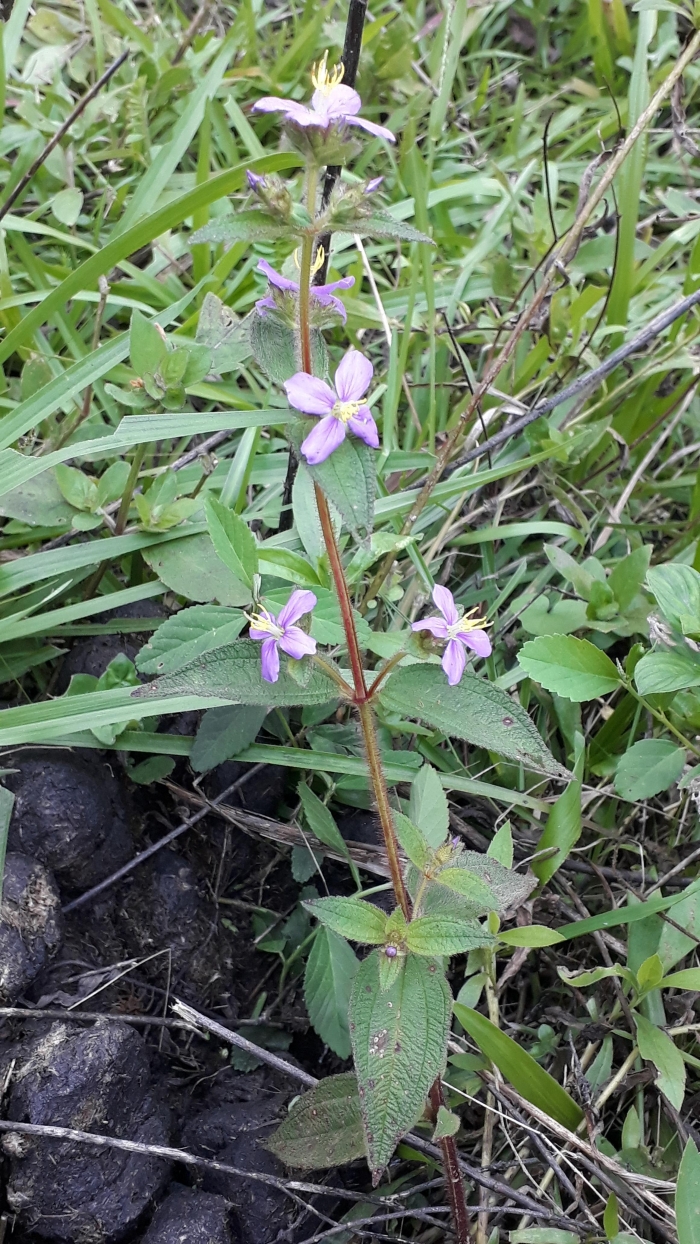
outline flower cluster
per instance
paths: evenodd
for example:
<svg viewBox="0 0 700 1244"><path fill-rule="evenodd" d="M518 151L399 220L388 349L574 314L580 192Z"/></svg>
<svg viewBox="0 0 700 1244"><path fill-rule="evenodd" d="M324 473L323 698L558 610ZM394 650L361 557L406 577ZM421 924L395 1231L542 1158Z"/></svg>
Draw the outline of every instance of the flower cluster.
<svg viewBox="0 0 700 1244"><path fill-rule="evenodd" d="M366 397L373 377L373 364L359 351L351 347L338 365L333 385L307 371L298 371L283 383L291 407L318 421L301 442L301 454L312 467L325 462L351 433L373 449L379 448L379 433ZM342 83L343 65L329 72L326 53L312 75L314 90L310 106L278 97L263 97L254 106L254 112L280 113L292 137L314 132L327 155L349 126L357 128L394 143L394 136L387 128L359 117L361 102L358 92ZM262 606L250 619L249 638L261 642L262 679L272 684L279 679L281 651L296 660L316 654L316 641L296 623L314 609L318 599L312 591L296 589L276 616ZM441 614L413 623L413 631L426 631L445 644L441 664L451 687L459 682L465 670L467 647L482 658L490 655L492 648L482 620L474 617L475 610L460 614L450 590L437 586L432 597ZM262 258L257 265L268 281L268 293L256 302L256 312L262 317L271 312L296 329L299 322L300 282L284 276ZM296 210L298 221L311 221L305 210L294 204L280 180L248 172L248 185L270 215L289 221ZM351 289L355 279L350 276L309 288L309 322L324 324L322 312L335 313L345 324L348 314L336 291ZM362 206L384 180L380 176L359 187L336 186L328 209L334 222L372 209ZM318 247L311 278L326 262L322 246ZM386 956L397 955L396 947L387 946Z"/></svg>

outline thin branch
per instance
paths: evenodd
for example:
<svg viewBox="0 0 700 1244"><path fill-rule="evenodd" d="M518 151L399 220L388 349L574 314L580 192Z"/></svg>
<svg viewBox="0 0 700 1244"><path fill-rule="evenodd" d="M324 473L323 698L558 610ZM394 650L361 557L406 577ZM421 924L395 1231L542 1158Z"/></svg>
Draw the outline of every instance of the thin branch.
<svg viewBox="0 0 700 1244"><path fill-rule="evenodd" d="M87 106L125 61L130 54L127 49L109 66L101 76L79 101L66 120L55 133L0 207L0 219L1 221L29 184L35 174L81 114Z"/></svg>

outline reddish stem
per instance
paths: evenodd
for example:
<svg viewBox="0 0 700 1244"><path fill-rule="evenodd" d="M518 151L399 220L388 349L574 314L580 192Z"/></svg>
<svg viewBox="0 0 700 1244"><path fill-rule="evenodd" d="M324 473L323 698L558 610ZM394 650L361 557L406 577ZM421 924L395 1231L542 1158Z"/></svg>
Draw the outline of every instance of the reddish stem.
<svg viewBox="0 0 700 1244"><path fill-rule="evenodd" d="M454 1137L443 1137L439 1141L443 1162L447 1191L458 1242L458 1244L469 1244L470 1234L470 1220L466 1203L465 1191L459 1164L456 1145ZM430 1102L435 1120L437 1120L439 1108L445 1105L441 1082L438 1077L430 1090Z"/></svg>

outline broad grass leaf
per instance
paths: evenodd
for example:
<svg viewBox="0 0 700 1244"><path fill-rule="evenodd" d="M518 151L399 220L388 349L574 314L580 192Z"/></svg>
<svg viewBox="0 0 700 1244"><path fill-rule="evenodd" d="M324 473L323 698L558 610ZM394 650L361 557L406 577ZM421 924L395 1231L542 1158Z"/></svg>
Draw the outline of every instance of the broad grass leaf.
<svg viewBox="0 0 700 1244"><path fill-rule="evenodd" d="M445 841L449 828L449 811L447 797L437 772L431 765L424 763L410 788L409 815L414 824L421 830L429 845L435 850Z"/></svg>
<svg viewBox="0 0 700 1244"><path fill-rule="evenodd" d="M686 754L684 749L667 739L640 739L623 754L618 763L615 775L615 789L621 797L632 802L649 798L665 790L679 779L685 764Z"/></svg>
<svg viewBox="0 0 700 1244"><path fill-rule="evenodd" d="M503 691L492 684L471 674L465 674L458 685L450 687L441 668L431 664L417 664L398 668L389 678L380 694L384 708L412 719L418 718L447 735L459 738L523 764L527 768L561 779L569 778L568 771L554 759L526 712Z"/></svg>
<svg viewBox="0 0 700 1244"><path fill-rule="evenodd" d="M267 706L232 705L209 709L205 712L194 740L189 758L192 768L197 772L208 772L216 766L243 751L254 741L267 714Z"/></svg>
<svg viewBox="0 0 700 1244"><path fill-rule="evenodd" d="M616 690L621 681L614 664L606 654L590 642L570 635L550 635L540 637L524 644L519 653L519 663L529 676L548 690L564 698L578 702L593 699Z"/></svg>
<svg viewBox="0 0 700 1244"><path fill-rule="evenodd" d="M246 622L244 615L238 610L216 605L195 605L180 611L169 618L157 629L135 658L135 664L138 671L144 674L159 674L170 673L186 665L204 652L237 639Z"/></svg>
<svg viewBox="0 0 700 1244"><path fill-rule="evenodd" d="M262 705L305 705L327 703L337 698L336 683L314 665L308 683L303 687L288 674L283 659L277 683L268 683L261 676L260 644L250 640L239 640L203 654L187 665L138 689L134 694L145 699L165 696L196 695L221 697L233 704Z"/></svg>
<svg viewBox="0 0 700 1244"><path fill-rule="evenodd" d="M420 917L411 921L407 926L406 941L409 950L416 954L429 957L445 955L450 956L495 944L495 938L475 922L471 923L465 919L445 914L437 914Z"/></svg>
<svg viewBox="0 0 700 1244"><path fill-rule="evenodd" d="M352 1072L323 1079L317 1087L299 1097L281 1125L263 1145L288 1166L307 1170L322 1169L346 1164L364 1155L365 1150L357 1082Z"/></svg>
<svg viewBox="0 0 700 1244"><path fill-rule="evenodd" d="M372 532L376 486L376 462L377 452L352 435L346 435L345 440L324 462L313 466L305 462L305 468L341 516L346 527L360 540L368 539ZM287 432L297 457L302 459L301 444L316 421L309 418L295 421L288 427Z"/></svg>
<svg viewBox="0 0 700 1244"><path fill-rule="evenodd" d="M9 827L15 800L15 795L0 784L0 905L2 901L2 891L4 875L4 869Z"/></svg>
<svg viewBox="0 0 700 1244"><path fill-rule="evenodd" d="M638 691L643 695L669 693L700 685L700 661L688 649L677 649L672 651L654 651L643 656L635 666L634 678Z"/></svg>
<svg viewBox="0 0 700 1244"><path fill-rule="evenodd" d="M657 1086L677 1111L682 1108L685 1092L686 1073L684 1061L672 1038L637 1011L635 1018L637 1033L637 1043L641 1057L653 1064L657 1071Z"/></svg>
<svg viewBox="0 0 700 1244"><path fill-rule="evenodd" d="M671 562L666 564L652 567L647 571L646 582L664 616L674 629L684 634L693 635L700 634L700 573L691 566L680 563Z"/></svg>
<svg viewBox="0 0 700 1244"><path fill-rule="evenodd" d="M679 1244L700 1244L700 1155L693 1140L689 1139L686 1144L679 1168L675 1200L675 1210Z"/></svg>
<svg viewBox="0 0 700 1244"><path fill-rule="evenodd" d="M545 858L532 860L532 871L543 886L548 882L566 860L570 852L580 837L582 827L581 782L585 757L584 738L576 731L575 738L576 757L574 767L574 778L552 806L544 829L537 844L536 852L556 848L557 854Z"/></svg>
<svg viewBox="0 0 700 1244"><path fill-rule="evenodd" d="M346 940L327 928L320 926L313 942L306 965L304 981L304 996L310 1021L320 1038L340 1058L347 1059L351 1053L348 1013L352 986L359 964L354 952ZM364 1146L362 1142L358 1156L364 1152ZM357 1118L359 1122L359 1098Z"/></svg>
<svg viewBox="0 0 700 1244"><path fill-rule="evenodd" d="M565 940L556 930L540 925L530 925L498 933L498 937L503 944L513 947L528 947L533 948L549 946L559 943Z"/></svg>
<svg viewBox="0 0 700 1244"><path fill-rule="evenodd" d="M452 998L440 963L408 954L398 978L387 991L381 993L378 964L379 952L373 951L361 964L354 981L350 1007L350 1027L369 1165L375 1187L399 1142L422 1114L430 1087L445 1067Z"/></svg>
<svg viewBox="0 0 700 1244"><path fill-rule="evenodd" d="M670 987L678 988L690 991L700 992L700 968L689 968L669 975L660 982L661 986L665 988Z"/></svg>
<svg viewBox="0 0 700 1244"><path fill-rule="evenodd" d="M142 554L145 560L167 587L195 602L207 602L215 600L224 605L233 606L244 606L251 602L251 589L221 563L208 532L202 532L145 548Z"/></svg>
<svg viewBox="0 0 700 1244"><path fill-rule="evenodd" d="M341 854L349 863L358 889L361 888L359 875L346 843L340 832L332 815L328 808L315 794L305 782L301 782L298 788L298 792L309 828L320 842Z"/></svg>
<svg viewBox="0 0 700 1244"><path fill-rule="evenodd" d="M361 943L377 945L384 943L387 920L386 914L378 908L363 900L350 897L333 896L303 902L304 908L325 926L341 936Z"/></svg>
<svg viewBox="0 0 700 1244"><path fill-rule="evenodd" d="M510 1244L577 1244L580 1237L575 1233L553 1228L525 1228L520 1230L509 1233Z"/></svg>
<svg viewBox="0 0 700 1244"><path fill-rule="evenodd" d="M575 1130L584 1117L582 1111L561 1085L518 1044L478 1012L460 1004L454 1004L455 1015L464 1028L522 1097L571 1130Z"/></svg>

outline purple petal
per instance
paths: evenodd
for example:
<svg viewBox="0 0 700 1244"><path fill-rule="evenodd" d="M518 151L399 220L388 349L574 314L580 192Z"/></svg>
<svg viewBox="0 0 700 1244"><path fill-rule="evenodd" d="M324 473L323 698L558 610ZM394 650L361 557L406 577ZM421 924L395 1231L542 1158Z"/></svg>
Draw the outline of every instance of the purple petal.
<svg viewBox="0 0 700 1244"><path fill-rule="evenodd" d="M430 617L414 623L411 628L414 631L420 631L427 630L434 636L439 639L447 639L448 635L448 629L447 624L442 618L436 617Z"/></svg>
<svg viewBox="0 0 700 1244"><path fill-rule="evenodd" d="M341 300L332 294L321 294L320 296L312 289L312 295L315 295L317 303L323 307L329 307L338 313L344 325L347 320L347 312L345 307Z"/></svg>
<svg viewBox="0 0 700 1244"><path fill-rule="evenodd" d="M366 183L364 190L364 195L371 195L377 190L384 180L384 176L379 176L372 179Z"/></svg>
<svg viewBox="0 0 700 1244"><path fill-rule="evenodd" d="M301 124L317 124L310 109L299 103L278 97L263 97L253 105L252 112L283 112L287 118Z"/></svg>
<svg viewBox="0 0 700 1244"><path fill-rule="evenodd" d="M466 646L473 650L480 657L485 658L491 655L492 647L488 634L484 630L476 629L469 632L458 632L458 636Z"/></svg>
<svg viewBox="0 0 700 1244"><path fill-rule="evenodd" d="M260 315L265 316L267 309L277 310L277 306L272 297L267 297L256 301L255 306Z"/></svg>
<svg viewBox="0 0 700 1244"><path fill-rule="evenodd" d="M250 170L246 170L246 177L250 188L255 191L265 183L265 179L264 176L255 174Z"/></svg>
<svg viewBox="0 0 700 1244"><path fill-rule="evenodd" d="M335 405L336 395L326 382L318 378L311 376L304 372L298 372L284 383L285 392L290 403L294 408L308 414L322 416L328 415Z"/></svg>
<svg viewBox="0 0 700 1244"><path fill-rule="evenodd" d="M356 436L373 449L379 449L379 436L377 426L368 407L361 407L355 416L348 418L348 425L350 429Z"/></svg>
<svg viewBox="0 0 700 1244"><path fill-rule="evenodd" d="M258 270L264 273L270 283L281 290L298 292L299 288L299 284L277 272L265 259L260 259L257 266Z"/></svg>
<svg viewBox="0 0 700 1244"><path fill-rule="evenodd" d="M310 287L312 294L318 297L333 293L336 289L350 289L354 284L356 279L352 276L347 276L336 281L331 282L324 285Z"/></svg>
<svg viewBox="0 0 700 1244"><path fill-rule="evenodd" d="M310 465L316 465L324 461L338 448L345 438L345 425L338 419L331 415L326 415L312 430L301 444L301 452Z"/></svg>
<svg viewBox="0 0 700 1244"><path fill-rule="evenodd" d="M371 382L373 375L373 367L370 361L360 352L352 348L346 352L337 369L335 379L335 384L339 399L344 402L357 401L364 396Z"/></svg>
<svg viewBox="0 0 700 1244"><path fill-rule="evenodd" d="M317 89L312 96L312 107L319 115L327 119L327 124L336 121L341 121L358 113L361 106L361 98L355 90L343 84L339 84L329 90L323 90Z"/></svg>
<svg viewBox="0 0 700 1244"><path fill-rule="evenodd" d="M447 677L450 686L456 685L461 679L466 663L466 656L463 644L457 640L453 639L448 642L442 660L442 667Z"/></svg>
<svg viewBox="0 0 700 1244"><path fill-rule="evenodd" d="M298 621L303 615L311 612L317 603L317 597L312 591L299 589L295 589L287 602L283 607L278 615L277 622L280 627L285 629Z"/></svg>
<svg viewBox="0 0 700 1244"><path fill-rule="evenodd" d="M453 625L458 622L459 616L452 593L445 587L438 585L434 587L432 595L435 604L443 615L449 625Z"/></svg>
<svg viewBox="0 0 700 1244"><path fill-rule="evenodd" d="M377 137L383 138L387 141L395 143L396 139L393 133L387 128L356 116L348 116L345 118L346 124L358 127Z"/></svg>
<svg viewBox="0 0 700 1244"><path fill-rule="evenodd" d="M287 654L295 659L299 660L306 655L313 655L316 651L316 641L298 627L293 626L286 629L284 637L280 641L280 646Z"/></svg>
<svg viewBox="0 0 700 1244"><path fill-rule="evenodd" d="M278 680L280 665L278 646L278 641L271 637L267 637L262 645L261 654L261 670L263 679L270 683L274 683Z"/></svg>

